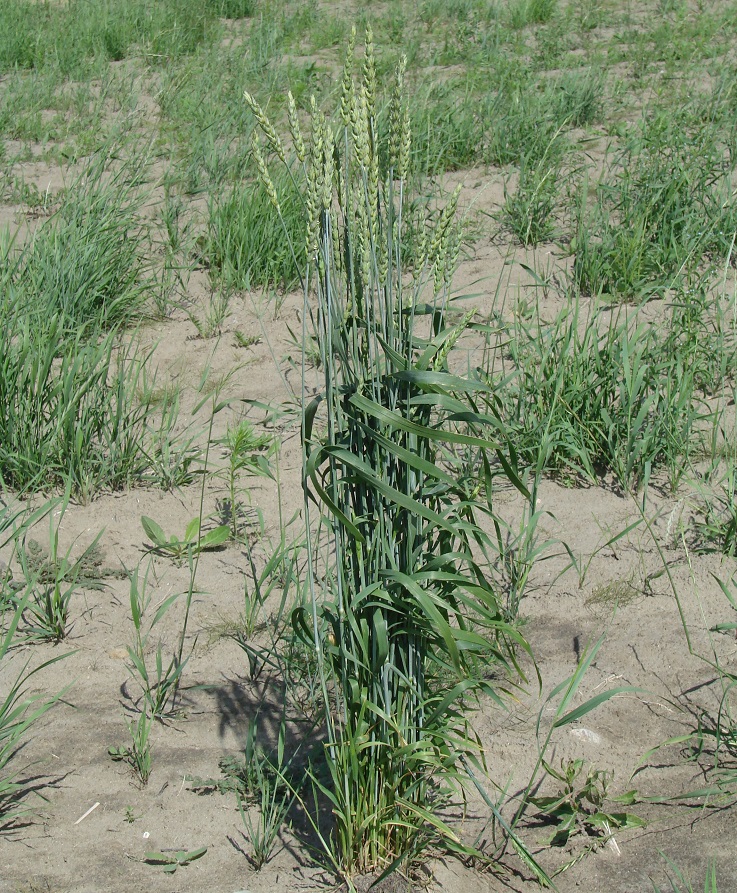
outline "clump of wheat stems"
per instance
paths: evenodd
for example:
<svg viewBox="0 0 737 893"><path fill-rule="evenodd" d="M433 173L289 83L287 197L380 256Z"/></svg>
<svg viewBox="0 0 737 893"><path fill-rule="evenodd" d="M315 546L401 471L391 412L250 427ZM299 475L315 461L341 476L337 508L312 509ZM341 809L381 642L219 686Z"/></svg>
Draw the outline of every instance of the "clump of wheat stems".
<svg viewBox="0 0 737 893"><path fill-rule="evenodd" d="M307 600L293 613L296 627L317 652L324 706L327 774L313 778L331 805L335 824L327 846L338 871L346 877L398 865L433 841L461 851L461 841L439 812L462 789L464 765L483 763L480 747L467 719L475 695L483 690L500 697L483 679L490 663L514 676L519 672L514 649L526 644L501 618L499 600L487 575L492 548L478 521L479 512L491 516L492 455L502 448L494 436L493 394L483 380L453 375L448 366L451 350L472 321L472 311L453 326L448 322L449 288L459 251L458 192L451 196L432 227L427 223L412 278L404 271L401 239L411 139L403 90L404 60L398 67L390 100L387 174L381 174L376 113L378 88L372 35L368 29L360 72L354 56L355 31L349 44L337 114L329 119L312 101L311 136L306 146L291 99L289 117L292 140L299 162L293 173L304 182L309 263L305 275L305 337L315 336L321 352L319 395L311 400L306 380L303 387L303 431L305 506L311 557ZM282 145L261 108L249 100L270 149L281 160ZM263 184L270 190L269 168L253 146ZM507 461L503 465L521 488Z"/></svg>

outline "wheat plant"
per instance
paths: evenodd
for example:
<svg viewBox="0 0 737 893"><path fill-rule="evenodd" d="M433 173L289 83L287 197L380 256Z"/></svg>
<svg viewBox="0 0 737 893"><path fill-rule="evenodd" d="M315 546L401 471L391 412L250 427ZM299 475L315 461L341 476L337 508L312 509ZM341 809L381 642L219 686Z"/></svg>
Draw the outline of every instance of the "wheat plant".
<svg viewBox="0 0 737 893"><path fill-rule="evenodd" d="M312 102L311 137L305 141L294 105L290 102L290 139L298 159L292 174L303 181L308 221L303 338L315 337L321 354L316 390L303 364L303 471L310 558L305 600L293 613L295 627L316 651L324 713L324 767L312 766L316 791L329 802L334 822L329 840L313 820L339 874L349 879L357 874L393 869L431 843L468 851L441 811L464 788L463 758L479 766L484 758L468 717L475 697L484 690L498 701L501 696L487 681L490 665L513 680L521 672L515 655L526 645L517 632L502 620L499 599L487 575L492 548L478 517L491 516L492 478L501 467L524 490L501 449L504 431L494 412L494 395L483 379L456 375L449 366L454 347L471 325L473 310L451 323L450 284L458 253L457 191L423 235L421 253L410 278L402 262L402 231L411 143L400 62L390 101L388 145L381 146L376 125L377 81L372 35L368 29L361 70L355 74L354 35L348 47L338 112L330 119ZM258 104L247 95L271 154L287 164L283 142ZM277 211L280 200L259 140L254 141L254 156L265 187ZM389 159L387 176L380 175L379 156Z"/></svg>

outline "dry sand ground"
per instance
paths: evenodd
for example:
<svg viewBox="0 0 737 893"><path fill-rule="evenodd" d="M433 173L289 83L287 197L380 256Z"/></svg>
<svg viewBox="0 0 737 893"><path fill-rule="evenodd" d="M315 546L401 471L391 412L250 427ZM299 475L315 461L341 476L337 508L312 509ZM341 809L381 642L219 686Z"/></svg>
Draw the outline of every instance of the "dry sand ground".
<svg viewBox="0 0 737 893"><path fill-rule="evenodd" d="M14 666L29 658L33 664L69 650L72 655L33 679L33 692L44 695L72 684L63 701L39 722L16 761L45 800L30 798L38 813L0 838L0 892L16 893L81 893L126 891L227 893L283 890L289 893L330 890L335 880L312 861L297 828L284 832L276 857L258 873L251 870L244 854L249 848L233 795L192 791L193 778L219 778L219 759L241 753L258 704L266 738L277 725L279 680L264 674L252 682L245 653L231 641L213 636L212 629L243 610L243 548L233 545L201 556L187 646L194 651L186 668L182 715L153 730L153 774L142 789L125 764L111 761L107 748L124 743L136 684L126 667L126 646L132 639L127 580L110 579L103 590L79 592L72 602L73 627L66 643L19 650ZM612 795L636 788L642 797L677 798L668 805L641 803L630 808L649 822L645 828L616 835L616 843L588 854L555 880L560 890L596 893L637 893L665 883L661 851L678 863L700 888L708 863L715 861L720 891L737 890L737 834L730 804L677 799L679 794L706 785L710 755L689 762L685 745L671 745L642 760L652 747L695 730L700 715L716 717L721 691L710 666L689 652L676 600L651 534L642 525L611 549L600 546L638 517L637 506L611 488L572 488L546 482L541 489L541 538L566 542L573 554L591 562L581 586L563 547L553 542L533 572L530 593L520 609L543 683L540 691L533 675L506 712L485 702L475 718L493 780L513 794L526 784L537 756L535 728L541 709L543 730L552 717L546 695L573 671L583 651L606 632L606 640L578 692L579 702L617 685L639 688L602 705L579 724L554 732L550 763L575 758L612 773ZM251 294L235 297L221 337L197 341L195 328L183 313L143 331L143 341L156 345L155 358L161 377L184 385L184 422L203 369L213 382L237 369L224 387L234 409L216 417L214 436L252 400L278 405L292 401L300 376L284 359L295 351L285 324L296 325L302 298L288 295L277 318ZM679 537L694 510L693 489L687 484L674 498L651 486L646 509L670 567L692 635L693 651L709 656L713 646L727 670L737 672L737 644L732 636L706 634L710 626L735 619L712 574L727 580L736 568L733 560L687 554ZM100 532L107 566L132 568L147 558L141 515L153 517L167 533L179 533L199 509L200 489L196 483L173 494L142 488L69 507L61 522L60 543L81 550ZM513 255L486 238L461 265L456 283L475 293L474 306L488 314L500 280L510 308L518 295L535 297L521 262L543 271L564 264L551 245ZM450 859L429 862L428 889L447 893L538 889L509 852L499 872L479 871ZM299 427L286 421L279 429L282 506L287 519L301 508ZM578 834L564 851L537 846L545 832L530 820L520 833L549 872L585 853L592 841ZM492 211L503 198L499 172L476 171L462 175L465 201ZM248 480L252 506L264 514L264 544L278 536L277 488L265 478ZM151 577L154 602L186 589L189 571L164 557L155 557ZM207 846L206 856L170 876L142 861L145 852L189 850ZM491 840L487 809L472 796L461 834ZM21 172L42 191L61 185L59 170L42 162L28 162ZM498 494L498 512L510 521L519 517L520 505L509 492ZM215 517L223 483L209 480L205 492L205 514ZM163 626L165 647L172 648L182 613L174 609ZM206 299L205 273L193 275L188 296L195 304ZM26 226L18 206L0 208L0 225ZM236 329L261 338L250 350L236 349L231 333ZM556 793L549 778L540 793ZM96 802L100 805L81 822L80 817ZM37 537L49 537L44 523Z"/></svg>
<svg viewBox="0 0 737 893"><path fill-rule="evenodd" d="M34 663L73 648L74 654L33 680L40 694L73 683L63 702L40 721L18 759L48 802L36 801L38 815L0 839L0 891L159 891L318 890L330 888L333 879L311 863L298 835L285 832L276 858L258 873L251 871L241 850L249 851L233 795L194 793L192 779L219 777L218 760L242 751L256 706L265 699L261 717L266 734L278 721L278 681L265 674L252 683L245 654L230 640L213 641L212 629L225 618L236 619L243 606L244 549L232 545L201 557L188 646L195 648L186 669L182 716L153 730L154 766L149 785L141 790L126 765L110 760L108 747L126 742L125 723L137 687L126 668L126 646L132 638L127 582L113 579L102 591L86 591L73 599L71 636L59 646L34 646L25 652ZM560 576L569 559L560 545L552 544L533 572L533 585L521 611L542 679L542 694L533 678L506 712L484 703L476 718L492 778L512 793L524 786L536 758L535 727L540 709L544 729L553 709L542 702L555 685L572 673L584 649L606 631L606 640L580 688L579 701L619 684L642 688L606 703L575 726L555 731L551 763L576 757L612 773L612 795L636 788L643 797L669 797L704 786L708 757L687 763L683 746L665 747L642 764L643 754L663 741L692 732L702 711L714 718L721 694L710 667L689 653L676 602L665 574L651 578L663 565L649 533L640 527L613 548L604 548L593 558L582 587L573 569ZM677 801L670 805L636 805L631 810L649 821L645 829L616 835L616 843L584 858L557 879L559 889L627 893L650 889L648 877L663 880L661 850L699 879L712 859L716 861L721 890L735 889L737 878L733 814L715 805L705 810ZM250 295L234 301L227 328L219 340L195 340L191 322L175 318L144 333L158 345L156 356L162 375L179 379L190 391L207 364L214 379L242 364L225 388L237 408L247 399L279 404L292 398L285 382L297 385L297 374L274 362L291 351L284 323L296 317L300 298L289 296L276 320L268 313L257 318ZM168 533L178 532L199 511L199 485L171 494L141 488L68 508L61 525L61 545L86 546L101 529L106 565L134 568L147 554L140 516L154 517ZM677 541L691 510L688 492L666 499L652 487L646 508L667 557L693 636L694 649L706 655L714 643L725 666L734 671L737 649L733 636L707 637L703 630L734 618L710 573L727 578L735 564L713 556L687 556ZM638 515L636 505L607 488L567 488L546 482L541 489L541 537L565 541L584 560ZM531 890L537 886L507 857L508 876L480 873L451 860L431 863L430 889L450 891ZM477 307L487 312L501 269L498 250L481 246L476 257L462 263L458 282L487 278L475 286ZM298 432L294 426L284 428L280 463L284 512L288 518L300 505ZM153 559L153 601L187 588L188 570L163 557ZM532 823L522 834L550 871L583 852L591 841L576 835L565 851L536 847L544 832ZM142 861L145 852L201 848L209 848L204 858L169 876ZM251 501L264 514L267 541L278 533L277 490L270 480L250 481ZM491 839L487 810L473 799L462 833ZM503 491L498 497L498 512L510 522L519 516L519 502ZM262 337L248 352L231 346L234 328ZM204 512L214 515L223 484L207 482ZM172 647L180 614L172 613L164 641ZM101 805L78 825L77 820L96 802ZM223 412L215 421L221 430L227 417ZM556 792L548 779L541 793Z"/></svg>

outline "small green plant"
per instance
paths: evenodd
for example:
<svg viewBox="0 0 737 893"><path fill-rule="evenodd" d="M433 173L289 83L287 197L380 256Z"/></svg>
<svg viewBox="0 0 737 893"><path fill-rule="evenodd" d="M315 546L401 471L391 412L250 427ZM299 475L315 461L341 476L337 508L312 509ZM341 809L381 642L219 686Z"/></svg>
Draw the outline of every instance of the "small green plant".
<svg viewBox="0 0 737 893"><path fill-rule="evenodd" d="M229 313L230 303L232 294L229 288L223 287L211 291L207 305L202 315L190 310L186 311L189 318L195 327L200 339L206 340L222 335L224 325Z"/></svg>
<svg viewBox="0 0 737 893"><path fill-rule="evenodd" d="M17 258L16 285L34 304L25 310L37 325L43 326L46 320L57 316L61 324L58 335L62 337L86 325L108 330L140 314L150 282L144 258L145 232L140 210L145 197L141 187L147 161L140 153L132 152L132 159L116 168L111 158L121 147L111 145L94 155L84 171L71 183L56 214L45 222Z"/></svg>
<svg viewBox="0 0 737 893"><path fill-rule="evenodd" d="M26 696L26 688L31 677L69 655L57 655L29 671L27 662L7 685L5 697L0 701L0 827L10 823L29 811L18 804L25 791L24 784L16 780L16 773L8 770L8 764L21 747L31 726L63 697L68 690L69 685L49 700L42 700L40 695ZM17 604L3 637L0 641L0 662L6 661L6 656L14 644L17 627L28 601L28 592Z"/></svg>
<svg viewBox="0 0 737 893"><path fill-rule="evenodd" d="M180 851L163 853L157 852L149 852L144 855L144 861L148 864L160 866L165 873L172 874L176 872L178 868L185 867L205 855L207 851L208 847L201 847L190 851L178 850Z"/></svg>
<svg viewBox="0 0 737 893"><path fill-rule="evenodd" d="M713 766L713 778L717 788L733 792L737 783L737 769L733 766L737 754L737 673L731 671L719 657L712 645L712 655L703 659L715 670L720 690L718 708L715 715L705 710L701 712L696 730L684 739L690 741L692 758L710 756ZM737 610L737 575L727 582L716 576L712 575L731 608L731 619L717 624L710 628L710 632L737 636L737 621L734 614Z"/></svg>
<svg viewBox="0 0 737 893"><path fill-rule="evenodd" d="M557 12L558 4L557 0L509 0L509 22L512 28L521 29L534 24L542 24L550 21Z"/></svg>
<svg viewBox="0 0 737 893"><path fill-rule="evenodd" d="M124 813L124 821L129 824L133 823L139 819L142 818L142 814L137 814L131 806L127 806Z"/></svg>
<svg viewBox="0 0 737 893"><path fill-rule="evenodd" d="M228 539L229 527L222 526L201 537L206 474L203 473L198 516L188 524L183 542L174 538L168 541L159 525L144 516L142 522L154 545L153 551L161 551L178 559L186 556L189 568L189 582L185 592L169 595L157 607L150 617L151 597L148 591L149 574L152 566L152 560L142 578L138 568L131 574L129 600L134 632L134 643L127 648L130 663L129 670L139 683L144 701L149 706L152 719L161 720L175 711L183 673L189 657L184 655L184 650L200 557L204 549L217 547ZM155 667L151 670L147 660L150 643L158 624L182 595L184 600L184 614L176 645L167 661L164 657L164 648L160 638L155 647ZM216 415L227 403L218 402L216 394L212 400L204 463L205 471L208 464L213 424Z"/></svg>
<svg viewBox="0 0 737 893"><path fill-rule="evenodd" d="M653 893L695 893L694 888L688 878L676 863L661 853L667 863L671 873L668 877L668 888L661 888L651 879L653 886ZM718 893L716 869L716 865L712 864L707 870L704 882L703 893Z"/></svg>
<svg viewBox="0 0 737 893"><path fill-rule="evenodd" d="M179 417L180 407L180 393L176 389L173 393L164 394L159 422L156 428L149 427L147 432L146 447L142 450L148 466L143 479L152 482L165 491L173 491L193 482L197 465L201 459L202 451L195 443L200 433L197 426L189 426L176 437L172 434ZM145 399L157 396L153 384L146 383Z"/></svg>
<svg viewBox="0 0 737 893"><path fill-rule="evenodd" d="M162 319L168 318L178 302L177 297L186 294L187 284L195 262L193 258L196 237L193 228L191 219L187 219L187 207L182 196L173 192L170 183L165 182L164 186L165 192L160 214L163 233L161 248L163 255L163 266L153 293L154 308L157 316Z"/></svg>
<svg viewBox="0 0 737 893"><path fill-rule="evenodd" d="M305 252L303 234L306 223L306 211L289 172L275 174L275 184L280 194L280 215L276 211L262 182L251 181L224 194L215 194L210 203L209 232L206 251L214 280L220 288L248 289L273 286L287 289L297 283Z"/></svg>
<svg viewBox="0 0 737 893"><path fill-rule="evenodd" d="M8 605L12 612L3 617L4 631L0 640L0 665L5 681L3 688L5 693L0 700L0 828L31 811L20 802L26 792L25 784L17 779L17 773L9 766L13 758L21 748L33 724L57 703L68 690L69 686L47 700L37 694L27 694L28 682L36 675L69 655L58 655L30 670L28 661L15 674L11 670L13 645L17 644L17 628L32 596L27 584L25 590ZM10 542L15 546L25 531L51 511L58 504L58 500L51 500L32 512L0 504L0 547Z"/></svg>
<svg viewBox="0 0 737 893"><path fill-rule="evenodd" d="M704 500L703 519L697 526L698 548L704 551L714 549L731 556L737 556L737 466L730 465L721 483L720 489Z"/></svg>
<svg viewBox="0 0 737 893"><path fill-rule="evenodd" d="M661 326L625 307L609 315L599 303L590 308L587 319L580 319L581 302L575 297L551 323L541 318L539 305L531 323L515 316L513 336L508 340L513 367L490 376L504 405L507 424L517 430L512 439L523 462L539 470L597 481L603 472L612 472L624 491L636 491L648 481L654 469L664 467L675 489L690 463L705 452L705 433L718 417L719 410L708 403L698 383L702 362L686 362L683 351L663 337ZM715 343L725 343L715 332Z"/></svg>
<svg viewBox="0 0 737 893"><path fill-rule="evenodd" d="M658 10L661 15L676 14L682 13L686 6L684 0L658 0Z"/></svg>
<svg viewBox="0 0 737 893"><path fill-rule="evenodd" d="M102 577L116 571L103 568L103 554L99 547L102 530L78 558L71 560L72 545L64 555L59 552L59 532L68 503L68 492L56 519L51 517L50 551L46 552L36 540L29 538L22 543L18 556L25 578L33 594L28 604L28 634L35 639L59 642L65 638L69 631L71 601L75 592L82 587L91 588L102 588Z"/></svg>
<svg viewBox="0 0 737 893"><path fill-rule="evenodd" d="M660 117L642 123L607 166L607 171L595 193L593 206L588 200L588 184L584 183L580 194L575 237L571 245L574 256L573 277L578 289L589 295L609 294L620 300L634 300L661 295L682 283L687 273L695 273L706 258L729 257L737 213L720 141L712 126L703 126L696 132Z"/></svg>
<svg viewBox="0 0 737 893"><path fill-rule="evenodd" d="M253 347L261 342L260 336L254 335L246 335L240 330L236 329L233 333L235 347L247 349Z"/></svg>
<svg viewBox="0 0 737 893"><path fill-rule="evenodd" d="M551 166L545 158L534 166L530 166L523 160L517 187L514 193L506 195L501 214L505 223L523 246L533 246L552 237L554 229L553 215L558 201L560 169L560 164L556 163Z"/></svg>
<svg viewBox="0 0 737 893"><path fill-rule="evenodd" d="M142 57L153 65L163 65L193 53L201 46L206 46L221 32L219 17L244 18L252 15L257 4L252 0L131 0L120 6L94 0L85 7L86 15L81 20L76 5L45 8L37 8L15 0L9 0L0 6L0 71L20 69L33 70L37 75L52 71L64 78L80 78L112 61L122 60L131 56Z"/></svg>
<svg viewBox="0 0 737 893"><path fill-rule="evenodd" d="M309 368L320 369L323 359L320 346L315 336L311 334L297 335L290 325L285 323L289 335L288 342L294 351L294 356L291 352L285 356L285 361L289 363L293 368L301 370L303 362Z"/></svg>
<svg viewBox="0 0 737 893"><path fill-rule="evenodd" d="M608 776L600 771L590 770L582 785L576 783L584 766L578 760L563 766L562 772L551 770L546 759L555 730L575 723L607 701L623 693L642 690L627 686L602 691L583 702L572 707L581 683L604 641L602 635L594 645L585 649L573 674L555 687L546 698L538 716L536 727L538 757L528 782L516 797L518 804L510 821L501 815L500 802L495 802L485 789L476 771L466 761L466 768L472 782L504 832L504 841L491 858L498 859L510 844L543 886L555 888L552 880L536 861L517 834L518 825L536 799L554 823L551 841L560 833L559 841L567 840L577 830L584 830L595 835L594 843L581 854L560 868L557 873L564 871L598 845L603 837L609 839L616 828L642 827L642 820L628 813L604 813L600 807L605 801ZM564 785L564 790L555 797L539 798L532 795L540 787L540 770L550 774ZM636 801L636 791L631 791L609 801L626 806ZM543 719L553 711L547 733L542 734ZM587 819L593 816L593 821L587 825Z"/></svg>
<svg viewBox="0 0 737 893"><path fill-rule="evenodd" d="M134 627L134 644L127 647L130 664L129 670L138 681L146 707L142 712L142 716L147 708L152 718L160 719L174 710L177 693L188 658L183 657L183 646L189 605L193 591L193 572L191 568L190 588L187 593L187 614L180 634L178 650L166 661L161 641L156 642L154 667L150 669L147 658L150 643L158 624L180 596L176 593L166 598L157 608L153 616L148 618L151 598L147 588L150 566L141 578L137 568L131 576L130 589L130 602L131 616ZM146 732L143 726L140 732Z"/></svg>
<svg viewBox="0 0 737 893"><path fill-rule="evenodd" d="M289 596L300 587L299 568L299 559L304 546L302 542L287 544L283 530L280 543L267 558L265 565L260 568L251 548L247 554L248 565L244 577L244 606L240 617L234 622L224 622L212 631L218 636L230 638L240 646L248 657L251 678L255 679L264 667L272 663L277 646L283 644L279 640L289 616ZM266 644L253 642L253 635L265 627L270 631L270 641ZM273 598L275 603L275 610L269 619L268 624L264 624L262 616L266 603Z"/></svg>
<svg viewBox="0 0 737 893"><path fill-rule="evenodd" d="M436 176L447 170L457 170L472 166L481 159L484 145L484 115L479 115L479 100L464 85L451 81L447 83L433 83L416 96L409 113L413 137L409 162L413 176L420 179L413 186L412 192L421 192L421 183L424 178ZM413 235L409 229L403 235L407 247L411 245ZM408 261L414 252L405 251Z"/></svg>
<svg viewBox="0 0 737 893"><path fill-rule="evenodd" d="M254 719L250 720L244 752L242 758L225 758L219 761L223 777L219 779L193 779L192 789L202 793L217 791L222 794L234 792L244 829L244 835L250 845L250 852L247 857L252 867L258 871L272 858L279 834L295 801L299 785L292 776L291 766L300 751L300 744L291 753L289 760L285 764L285 742L286 724L282 715L275 749L268 755L257 741L257 732L260 712L259 708ZM252 814L257 811L258 817Z"/></svg>
<svg viewBox="0 0 737 893"><path fill-rule="evenodd" d="M216 442L223 450L227 464L224 471L228 489L228 499L224 506L224 513L228 519L231 537L237 540L240 530L240 521L243 511L239 496L241 476L245 474L273 477L268 462L268 456L274 445L274 440L270 435L257 433L252 424L246 419L242 419L236 424L229 424L224 437Z"/></svg>
<svg viewBox="0 0 737 893"><path fill-rule="evenodd" d="M556 119L572 127L583 127L599 120L603 111L604 81L600 74L591 71L585 74L567 74L558 79L553 85L551 98L553 102Z"/></svg>
<svg viewBox="0 0 737 893"><path fill-rule="evenodd" d="M119 489L138 481L146 470L152 418L159 414L146 383L146 368L151 355L139 349L136 337L125 334L125 326L140 317L152 282L145 254L148 238L140 212L145 161L131 148L134 160L121 165L111 158L124 147L110 144L97 154L71 186L58 212L36 229L32 237L22 243L0 239L0 326L6 336L0 344L0 467L5 485L24 492L70 487L73 497L88 502L103 488Z"/></svg>
<svg viewBox="0 0 737 893"><path fill-rule="evenodd" d="M249 809L244 807L242 800L238 798L238 807L245 832L251 847L249 859L254 869L258 871L272 858L279 833L296 798L291 785L285 778L281 768L273 766L264 755L257 755L254 764L253 786L255 794L258 817L254 820Z"/></svg>
<svg viewBox="0 0 737 893"><path fill-rule="evenodd" d="M141 521L144 530L153 545L153 551L166 555L179 561L189 556L197 555L201 552L217 548L223 545L228 539L230 535L230 529L228 525L221 525L201 535L201 519L198 515L189 522L181 539L175 536L167 538L163 530L157 522L143 515Z"/></svg>
<svg viewBox="0 0 737 893"><path fill-rule="evenodd" d="M537 481L530 487L530 497L525 503L523 514L517 530L499 518L494 521L497 554L496 571L500 589L506 596L504 615L506 620L511 623L518 622L520 605L527 592L529 584L529 577L536 563L553 543L549 539L540 543L538 533L538 524L547 512L537 509Z"/></svg>
<svg viewBox="0 0 737 893"><path fill-rule="evenodd" d="M528 83L518 84L513 83L504 83L485 111L485 116L489 122L484 138L482 155L486 162L500 166L511 164L524 165L531 171L541 170L540 177L544 176L546 171L557 166L567 144L560 131L566 124L565 118L555 117L560 108L547 96L536 91Z"/></svg>
<svg viewBox="0 0 737 893"><path fill-rule="evenodd" d="M146 400L140 401L137 394L145 358L138 356L134 347L123 348L112 333L101 338L86 328L68 336L61 333L59 316L49 319L43 329L33 327L28 319L4 317L0 299L0 318L7 336L0 345L0 465L6 485L32 491L71 484L72 495L87 502L103 487L119 488L138 479L146 468L144 452L151 409Z"/></svg>
<svg viewBox="0 0 737 893"><path fill-rule="evenodd" d="M609 798L608 793L610 774L590 766L582 776L585 765L583 760L575 759L562 763L560 772L544 760L542 765L549 777L559 782L563 786L557 795L529 798L529 802L538 809L554 827L544 843L555 846L565 846L572 835L582 832L583 836L609 839L615 831L645 826L645 822L632 813L604 811L607 801L613 804L630 805L634 799L634 791L617 798Z"/></svg>
<svg viewBox="0 0 737 893"><path fill-rule="evenodd" d="M128 763L143 787L148 783L152 769L152 749L150 741L150 734L152 726L152 718L148 712L148 705L147 703L136 721L128 721L128 726L131 739L131 744L127 746L109 747L108 752L113 761L124 761ZM127 821L131 822L135 819L127 817ZM129 806L127 815L132 813Z"/></svg>
<svg viewBox="0 0 737 893"><path fill-rule="evenodd" d="M567 552L571 561L571 565L578 577L578 583L579 589L583 588L590 568L595 558L605 549L610 549L614 552L613 546L642 524L641 519L636 519L615 534L609 535L609 531L605 531L609 538L602 542L586 557L582 554L577 557L568 545L563 542L563 546Z"/></svg>

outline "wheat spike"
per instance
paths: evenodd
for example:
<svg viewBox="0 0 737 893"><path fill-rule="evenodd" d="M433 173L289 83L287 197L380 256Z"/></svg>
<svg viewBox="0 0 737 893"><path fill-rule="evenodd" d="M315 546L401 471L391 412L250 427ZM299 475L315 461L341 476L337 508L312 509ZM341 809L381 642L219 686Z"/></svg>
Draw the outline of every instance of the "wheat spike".
<svg viewBox="0 0 737 893"><path fill-rule="evenodd" d="M272 204L280 215L281 211L278 196L261 151L260 144L257 133L255 131L252 138L252 153L258 169L260 179Z"/></svg>
<svg viewBox="0 0 737 893"><path fill-rule="evenodd" d="M300 126L296 105L291 89L287 95L288 103L288 119L290 131L293 141L295 152L299 161L303 164L306 158L306 149Z"/></svg>
<svg viewBox="0 0 737 893"><path fill-rule="evenodd" d="M260 105L248 91L244 91L244 99L251 109L258 122L261 129L270 147L283 163L286 164L286 156L281 139Z"/></svg>

